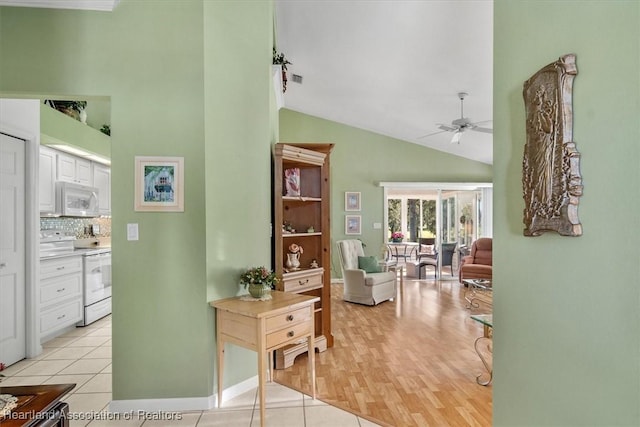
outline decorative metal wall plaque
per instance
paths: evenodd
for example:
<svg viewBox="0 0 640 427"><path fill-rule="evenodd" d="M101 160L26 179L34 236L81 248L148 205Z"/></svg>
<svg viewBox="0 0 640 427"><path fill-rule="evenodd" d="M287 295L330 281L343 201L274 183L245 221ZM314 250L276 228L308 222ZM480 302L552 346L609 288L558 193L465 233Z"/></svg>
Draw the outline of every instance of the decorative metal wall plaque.
<svg viewBox="0 0 640 427"><path fill-rule="evenodd" d="M541 69L525 82L523 91L526 113L526 141L523 160L523 184L525 236L537 236L546 231L555 231L564 236L580 236L583 230L578 217L578 206L583 187L579 167L580 155L573 140L572 84L577 73L576 58L575 54L568 54Z"/></svg>

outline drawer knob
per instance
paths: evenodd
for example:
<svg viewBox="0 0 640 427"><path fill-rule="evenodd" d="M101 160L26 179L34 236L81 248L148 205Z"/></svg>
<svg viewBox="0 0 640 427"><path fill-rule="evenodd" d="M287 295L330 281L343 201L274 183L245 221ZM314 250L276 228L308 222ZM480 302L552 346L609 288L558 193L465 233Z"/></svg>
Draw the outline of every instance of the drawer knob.
<svg viewBox="0 0 640 427"><path fill-rule="evenodd" d="M287 321L292 321L294 320L294 316L291 314L289 314L286 318Z"/></svg>
<svg viewBox="0 0 640 427"><path fill-rule="evenodd" d="M303 282L302 280L299 280L299 285L301 286L307 284L309 281L309 279L307 279Z"/></svg>
<svg viewBox="0 0 640 427"><path fill-rule="evenodd" d="M66 288L63 288L59 289L55 292L59 292L57 293L65 291Z"/></svg>
<svg viewBox="0 0 640 427"><path fill-rule="evenodd" d="M295 335L294 331L289 331L287 334L287 336L291 338L292 337Z"/></svg>
<svg viewBox="0 0 640 427"><path fill-rule="evenodd" d="M62 270L66 267L62 266L61 267L57 267L57 270Z"/></svg>
<svg viewBox="0 0 640 427"><path fill-rule="evenodd" d="M63 314L63 315L57 317L57 320L60 320L66 317L67 316Z"/></svg>

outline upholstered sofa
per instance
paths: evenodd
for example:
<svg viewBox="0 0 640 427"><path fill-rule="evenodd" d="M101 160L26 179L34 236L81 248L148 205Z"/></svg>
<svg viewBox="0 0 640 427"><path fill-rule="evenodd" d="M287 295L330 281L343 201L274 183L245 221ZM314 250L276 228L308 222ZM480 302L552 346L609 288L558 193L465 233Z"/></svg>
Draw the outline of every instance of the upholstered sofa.
<svg viewBox="0 0 640 427"><path fill-rule="evenodd" d="M368 305L376 305L381 302L395 298L396 293L396 273L388 271L372 272L368 272L359 267L359 261L362 262L365 257L361 241L356 239L349 240L341 240L337 242L338 255L340 260L344 285L343 300L356 303Z"/></svg>
<svg viewBox="0 0 640 427"><path fill-rule="evenodd" d="M492 279L492 238L478 238L472 245L470 254L462 258L461 265L459 272L459 278L460 282L465 279Z"/></svg>

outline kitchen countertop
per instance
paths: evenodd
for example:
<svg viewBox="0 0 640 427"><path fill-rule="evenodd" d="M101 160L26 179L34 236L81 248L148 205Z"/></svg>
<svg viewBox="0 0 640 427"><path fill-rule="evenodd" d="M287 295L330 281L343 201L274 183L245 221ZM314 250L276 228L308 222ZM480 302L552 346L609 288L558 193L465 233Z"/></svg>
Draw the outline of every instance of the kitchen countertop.
<svg viewBox="0 0 640 427"><path fill-rule="evenodd" d="M40 253L40 260L49 259L55 259L64 257L75 256L94 255L98 254L111 252L111 247L97 247L93 248L75 248L74 250L66 251L50 252Z"/></svg>

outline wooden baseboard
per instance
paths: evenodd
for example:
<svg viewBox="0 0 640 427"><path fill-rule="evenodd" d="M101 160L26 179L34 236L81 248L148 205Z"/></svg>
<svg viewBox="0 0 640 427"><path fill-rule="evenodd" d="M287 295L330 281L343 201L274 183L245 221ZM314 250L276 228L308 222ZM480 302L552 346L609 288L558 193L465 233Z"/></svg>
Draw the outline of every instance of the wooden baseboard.
<svg viewBox="0 0 640 427"><path fill-rule="evenodd" d="M293 365L295 358L299 355L307 352L308 348L307 342L302 342L304 343L295 344L284 347L275 351L275 369L285 369ZM319 336L315 338L315 349L319 352L324 352L327 348L327 341L325 336Z"/></svg>

